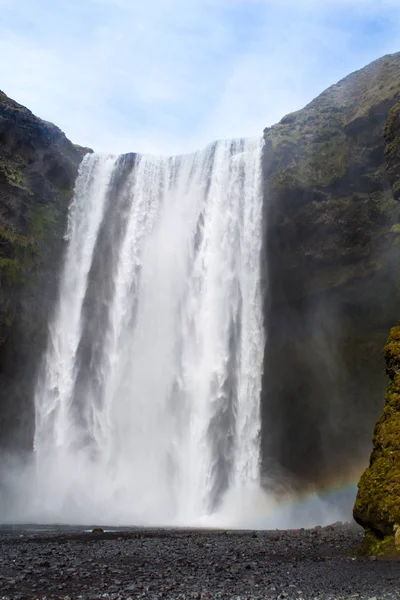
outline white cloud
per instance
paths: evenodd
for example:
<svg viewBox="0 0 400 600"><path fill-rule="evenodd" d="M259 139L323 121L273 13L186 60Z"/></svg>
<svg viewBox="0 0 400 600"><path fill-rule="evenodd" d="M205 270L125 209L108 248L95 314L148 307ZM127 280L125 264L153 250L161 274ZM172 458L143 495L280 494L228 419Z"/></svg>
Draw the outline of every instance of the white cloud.
<svg viewBox="0 0 400 600"><path fill-rule="evenodd" d="M263 128L280 119L285 113L298 109L326 87L349 72L386 53L400 49L400 7L397 0L382 0L378 3L367 0L258 0L86 0L55 3L50 0L0 0L2 19L0 26L0 88L41 116L58 124L73 141L102 150L118 151L177 152L195 148L215 138L260 134Z"/></svg>

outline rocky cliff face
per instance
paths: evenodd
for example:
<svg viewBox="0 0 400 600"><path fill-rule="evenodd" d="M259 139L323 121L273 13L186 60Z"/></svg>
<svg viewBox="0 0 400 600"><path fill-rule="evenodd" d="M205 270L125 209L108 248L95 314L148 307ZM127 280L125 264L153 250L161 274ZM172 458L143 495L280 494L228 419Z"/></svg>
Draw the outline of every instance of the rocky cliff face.
<svg viewBox="0 0 400 600"><path fill-rule="evenodd" d="M29 111L0 92L0 447L31 447L34 422L32 400L33 379L41 353L46 343L48 314L52 309L56 292L68 205L71 197L79 163L87 150L74 146L57 127L36 117Z"/></svg>
<svg viewBox="0 0 400 600"><path fill-rule="evenodd" d="M386 391L384 408L375 426L373 438L373 448L369 463L360 480L353 513L356 521L366 529L364 548L366 552L379 553L393 550L400 551L400 392L400 325L392 328L383 352L386 363L386 372L390 380ZM386 147L386 157L389 179L395 199L400 199L400 103L396 103L390 110L385 129Z"/></svg>
<svg viewBox="0 0 400 600"><path fill-rule="evenodd" d="M390 382L386 392L384 409L375 427L373 439L373 451L370 458L369 466L363 474L359 483L359 488L354 510L354 518L359 523L378 540L382 540L387 536L391 537L400 526L400 380L400 326L391 329L390 335L384 348L384 354L386 362L386 369Z"/></svg>
<svg viewBox="0 0 400 600"><path fill-rule="evenodd" d="M380 413L385 381L381 350L389 328L399 316L400 296L400 193L398 139L400 84L400 53L382 58L331 87L301 111L286 116L278 125L265 130L264 176L265 218L264 278L268 285L265 310L269 341L266 355L263 391L263 419L266 424L273 422L275 434L263 439L265 466L276 463L302 486L349 477L367 462L373 425Z"/></svg>
<svg viewBox="0 0 400 600"><path fill-rule="evenodd" d="M390 109L385 126L385 136L386 144L385 153L388 176L394 198L398 201L400 200L400 102L398 102Z"/></svg>

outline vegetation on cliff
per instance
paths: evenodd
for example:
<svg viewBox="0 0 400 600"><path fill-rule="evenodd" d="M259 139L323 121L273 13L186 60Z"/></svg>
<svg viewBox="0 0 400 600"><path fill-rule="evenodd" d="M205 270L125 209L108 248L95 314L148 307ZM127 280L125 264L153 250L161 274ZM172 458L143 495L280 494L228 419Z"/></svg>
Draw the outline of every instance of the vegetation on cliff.
<svg viewBox="0 0 400 600"><path fill-rule="evenodd" d="M9 445L10 441L21 446L30 447L33 422L32 415L32 379L37 367L37 359L43 349L46 340L48 315L52 308L56 291L67 211L73 188L78 166L86 150L73 145L57 127L36 117L28 110L0 92L0 446Z"/></svg>
<svg viewBox="0 0 400 600"><path fill-rule="evenodd" d="M354 519L368 531L366 535L365 550L375 552L381 552L390 548L396 532L400 526L400 325L391 329L389 338L384 348L384 354L386 362L386 371L390 379L386 393L384 409L375 427L373 438L373 449L368 467L364 472L360 480L354 511Z"/></svg>
<svg viewBox="0 0 400 600"><path fill-rule="evenodd" d="M400 207L396 201L398 190L389 184L387 173L396 170L398 158L393 150L398 141L393 129L400 112L400 53L382 59L349 76L327 90L302 110L284 117L279 124L265 131L265 190L279 215L276 223L290 255L287 266L297 269L301 261L314 269L313 277L309 278L307 291L320 292L360 276L359 267L375 271L381 267L374 251L382 252L386 241L392 242L396 231L387 226L400 223ZM301 245L301 252L292 253L292 246L298 241Z"/></svg>
<svg viewBox="0 0 400 600"><path fill-rule="evenodd" d="M398 553L400 549L400 325L392 328L383 351L386 364L386 372L390 380L386 391L384 408L375 426L372 443L373 447L368 466L360 479L357 496L353 512L355 520L365 528L366 532L361 551L372 554L385 554ZM384 134L386 142L385 152L388 176L394 198L400 201L400 102L396 102L390 110L386 121ZM400 233L400 228L396 223L391 230L396 234Z"/></svg>
<svg viewBox="0 0 400 600"><path fill-rule="evenodd" d="M398 149L400 97L400 57L399 53L378 60L329 88L302 110L284 117L279 124L265 130L264 171L265 262L264 277L269 289L265 309L269 343L265 358L262 411L265 422L274 422L275 435L264 441L264 455L277 462L285 472L307 484L328 482L354 472L366 462L370 447L371 432L381 409L385 380L381 350L390 327L397 320L400 303L400 181L396 176L400 162Z"/></svg>
<svg viewBox="0 0 400 600"><path fill-rule="evenodd" d="M386 151L385 149L388 175L395 200L400 200L400 101L393 106L389 112L388 118L385 127Z"/></svg>

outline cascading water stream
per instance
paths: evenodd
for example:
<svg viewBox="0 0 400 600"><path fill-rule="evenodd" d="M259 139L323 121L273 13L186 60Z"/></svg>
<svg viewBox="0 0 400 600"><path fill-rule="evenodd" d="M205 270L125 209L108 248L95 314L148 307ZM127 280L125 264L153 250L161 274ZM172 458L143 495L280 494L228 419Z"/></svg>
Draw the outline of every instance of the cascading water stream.
<svg viewBox="0 0 400 600"><path fill-rule="evenodd" d="M36 392L36 487L32 510L48 521L80 522L107 521L111 523L192 524L218 511L229 493L259 485L260 449L260 396L264 343L260 283L261 219L261 140L220 141L195 154L169 158L125 154L118 158L89 155L82 162L69 217L68 242L57 310L50 327L50 338Z"/></svg>

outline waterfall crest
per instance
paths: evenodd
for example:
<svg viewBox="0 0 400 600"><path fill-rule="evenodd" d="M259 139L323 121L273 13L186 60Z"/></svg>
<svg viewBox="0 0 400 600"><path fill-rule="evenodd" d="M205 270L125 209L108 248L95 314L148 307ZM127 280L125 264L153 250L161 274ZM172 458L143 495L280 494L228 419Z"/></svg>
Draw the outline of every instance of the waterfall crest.
<svg viewBox="0 0 400 600"><path fill-rule="evenodd" d="M142 524L192 524L218 511L228 492L259 485L260 451L260 397L264 342L260 280L261 222L262 203L261 182L262 140L219 141L194 154L167 158L139 155L107 156L87 155L81 166L69 215L68 242L57 309L50 327L49 341L35 395L36 417L35 449L36 463L36 510L48 521Z"/></svg>

